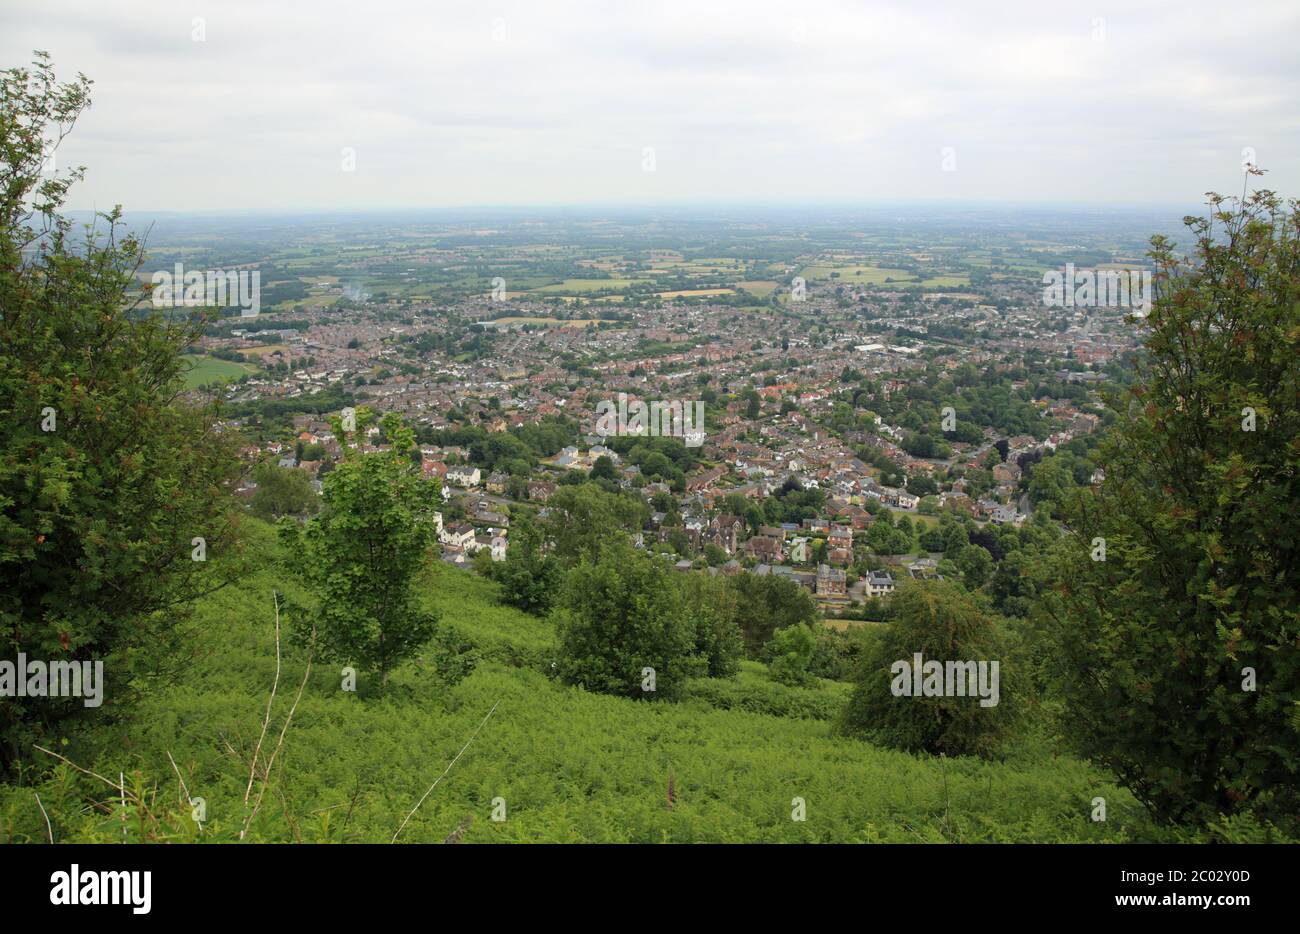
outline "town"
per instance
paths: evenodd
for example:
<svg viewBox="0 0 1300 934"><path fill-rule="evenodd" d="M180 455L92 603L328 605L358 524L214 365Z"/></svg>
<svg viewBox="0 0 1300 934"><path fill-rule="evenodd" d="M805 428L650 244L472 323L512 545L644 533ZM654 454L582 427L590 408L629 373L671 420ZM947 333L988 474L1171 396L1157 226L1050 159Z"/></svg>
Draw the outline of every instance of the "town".
<svg viewBox="0 0 1300 934"><path fill-rule="evenodd" d="M1112 271L1134 261L1088 248L1040 250L981 264L974 251L898 248L870 256L831 251L773 262L752 258L697 258L680 249L630 252L579 242L566 269L587 270L586 278L530 276L522 248L491 258L509 277L479 272L485 290L474 295L471 282L408 289L398 300L382 274L407 284L420 266L396 276L391 256L364 289L338 285L349 275L366 275L373 261L352 262L325 277L299 276L297 291L271 314L220 319L194 350L196 361L233 367L204 390L221 395L233 426L258 442L246 458L304 474L315 489L341 453L329 419L345 405L399 413L417 428L422 475L440 481L443 500L437 519L443 560L457 564L506 558L513 515L545 515L556 487L593 478L645 503L645 521L634 542L671 559L679 570L783 576L807 588L829 618L862 618L905 577L943 577L970 537L947 531L955 523L975 534L990 526L1020 527L1067 485L1100 482L1087 457L1103 414L1101 386L1121 373L1111 365L1140 341L1140 327L1121 309L1044 302L1037 273L1043 262L1079 254ZM410 251L436 266L486 262L477 249ZM1033 465L1058 453L1066 469L1032 481ZM704 417L698 431L658 431L675 406L678 428ZM650 426L626 418L612 431L613 414L651 412ZM718 235L732 254L744 251L723 229ZM255 499L258 481L250 477L240 494ZM371 426L368 450L385 447ZM996 240L984 253L1006 252Z"/></svg>

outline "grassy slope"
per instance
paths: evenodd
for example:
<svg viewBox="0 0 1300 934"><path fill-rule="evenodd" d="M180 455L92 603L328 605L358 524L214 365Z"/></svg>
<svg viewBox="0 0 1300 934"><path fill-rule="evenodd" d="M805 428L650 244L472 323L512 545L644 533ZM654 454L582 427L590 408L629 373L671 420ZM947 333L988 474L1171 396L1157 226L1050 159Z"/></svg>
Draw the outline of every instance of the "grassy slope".
<svg viewBox="0 0 1300 934"><path fill-rule="evenodd" d="M696 685L690 700L676 704L611 699L560 685L544 675L555 638L546 623L494 603L494 585L463 571L439 566L429 569L426 584L430 602L478 644L485 657L470 678L443 692L418 662L404 667L383 699L342 692L338 666L316 666L275 765L280 791L269 793L252 831L259 840L387 840L493 706L498 710L402 833L405 841L440 841L472 814L465 841L1036 841L1154 839L1158 835L1126 792L1080 761L1026 752L1003 763L916 757L833 736L828 720L775 716L710 706L762 699L770 683L760 666L749 664L735 682ZM107 776L138 769L158 783L160 798L175 797L178 785L166 754L176 757L191 793L207 799L207 835L226 840L239 832L247 774L226 747L250 748L256 741L275 667L271 590L285 590L268 529L254 522L252 548L261 568L205 601L197 613L205 656L179 685L150 697L134 720L68 745L67 754ZM28 789L0 790L0 839L45 838L44 826ZM60 840L119 832L114 817L82 816L49 785L41 790ZM302 651L289 645L267 748L273 742L303 672ZM846 686L826 684L793 697L810 708L838 706ZM1110 818L1103 824L1089 820L1090 800L1105 796ZM489 821L494 797L505 798L508 820ZM791 799L807 801L807 821L791 821ZM78 777L80 791L107 796L92 780ZM667 807L669 776L674 780L676 803ZM346 834L341 825L355 794Z"/></svg>

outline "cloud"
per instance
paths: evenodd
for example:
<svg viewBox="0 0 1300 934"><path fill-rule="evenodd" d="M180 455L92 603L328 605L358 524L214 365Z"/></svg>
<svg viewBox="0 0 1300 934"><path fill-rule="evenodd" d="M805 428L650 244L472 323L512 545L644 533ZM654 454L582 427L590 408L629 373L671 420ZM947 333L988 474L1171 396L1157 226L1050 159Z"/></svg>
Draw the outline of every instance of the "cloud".
<svg viewBox="0 0 1300 934"><path fill-rule="evenodd" d="M1017 201L1194 202L1205 189L1235 190L1242 148L1254 148L1273 188L1295 195L1300 181L1300 67L1292 49L1300 12L1290 0L1225 5L1194 0L1176 8L1149 0L1114 5L938 2L653 2L450 3L226 0L189 7L151 0L121 8L96 2L49 0L37 7L0 9L0 66L25 63L34 48L49 50L61 75L82 71L95 80L94 104L60 154L60 162L90 167L73 207L123 203L136 210L364 208L491 204L869 201L883 199L987 199ZM955 150L955 171L941 171L944 148ZM343 172L343 149L355 151L356 171ZM654 149L655 172L643 171L645 148Z"/></svg>

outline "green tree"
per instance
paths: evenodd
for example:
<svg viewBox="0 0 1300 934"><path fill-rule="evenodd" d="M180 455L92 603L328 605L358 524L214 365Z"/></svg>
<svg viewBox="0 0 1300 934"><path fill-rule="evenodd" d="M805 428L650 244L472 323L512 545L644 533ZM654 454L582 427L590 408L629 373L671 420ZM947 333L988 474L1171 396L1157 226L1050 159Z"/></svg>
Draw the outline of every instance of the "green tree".
<svg viewBox="0 0 1300 934"><path fill-rule="evenodd" d="M993 569L993 559L987 550L980 546L971 544L966 546L959 551L955 559L955 563L961 572L964 585L969 590L976 590L988 583Z"/></svg>
<svg viewBox="0 0 1300 934"><path fill-rule="evenodd" d="M1044 598L1046 632L1068 716L1064 725L1082 753L1109 768L1159 819L1208 821L1246 809L1295 830L1300 801L1300 512L1300 208L1262 190L1239 200L1211 196L1211 217L1186 219L1195 241L1192 258L1181 261L1165 237L1152 238L1158 296L1146 321L1148 334L1130 390L1109 400L1117 418L1098 455L1107 477L1098 490L1082 489L1063 506L1071 531Z"/></svg>
<svg viewBox="0 0 1300 934"><path fill-rule="evenodd" d="M382 691L394 666L413 655L433 635L437 619L418 605L414 582L435 536L431 506L438 498L407 457L414 435L391 412L383 417L382 427L391 449L363 455L350 444L350 432L335 418L335 434L343 441L344 460L324 480L322 512L302 529L288 520L280 524L289 564L316 596L316 607L294 612L302 636L312 630L319 654L326 660L354 664L378 675ZM373 417L365 408L357 409L355 435L362 438Z"/></svg>
<svg viewBox="0 0 1300 934"><path fill-rule="evenodd" d="M840 721L844 731L896 749L952 755L992 755L1013 726L1014 692L1009 690L1005 643L994 623L959 589L944 581L906 581L892 599L893 620L865 652L860 676ZM910 677L910 671L900 673L899 663L913 665L918 652L923 662L952 663L997 661L999 682L994 705L985 706L975 692L978 682L969 686L965 696L912 696L896 692L901 677ZM991 687L992 668L989 664L985 685Z"/></svg>
<svg viewBox="0 0 1300 934"><path fill-rule="evenodd" d="M593 465L589 475L592 480L597 480L604 479L613 481L617 479L617 473L613 460L607 455L601 455L596 460Z"/></svg>
<svg viewBox="0 0 1300 934"><path fill-rule="evenodd" d="M707 663L707 674L712 677L731 677L737 673L744 650L743 636L736 620L737 599L734 591L728 585L725 578L693 573L685 576L683 583L688 610L695 623L696 637L695 652Z"/></svg>
<svg viewBox="0 0 1300 934"><path fill-rule="evenodd" d="M319 499L306 473L302 470L285 468L264 463L254 471L253 477L257 485L250 503L250 509L254 515L268 521L277 520L282 517L313 514L319 510Z"/></svg>
<svg viewBox="0 0 1300 934"><path fill-rule="evenodd" d="M542 533L535 523L525 517L518 520L512 525L509 546L504 560L490 563L490 575L502 585L502 598L507 603L532 614L543 614L549 610L559 583L559 568L555 560L544 553Z"/></svg>
<svg viewBox="0 0 1300 934"><path fill-rule="evenodd" d="M33 66L0 72L0 578L0 626L6 655L67 662L102 661L105 682L99 715L120 709L155 674L169 672L183 646L190 600L221 585L237 569L226 559L236 543L230 490L240 474L235 434L218 426L216 409L183 400L184 348L202 337L204 315L163 317L137 297L135 275L144 259L140 241L122 231L120 208L98 216L99 227L78 238L58 209L82 170L42 175L46 138L59 142L89 104L89 82L83 75L70 84L58 84L47 56L39 52ZM80 698L7 698L0 706L0 762L9 767L37 741L48 742L71 718L87 711Z"/></svg>
<svg viewBox="0 0 1300 934"><path fill-rule="evenodd" d="M636 551L626 540L615 536L594 560L583 560L567 573L553 616L560 640L557 672L566 683L581 685L591 691L645 699L673 699L687 678L705 673L708 664L695 654L697 631L682 589L674 574L653 558Z"/></svg>
<svg viewBox="0 0 1300 934"><path fill-rule="evenodd" d="M809 672L809 666L818 642L812 628L804 622L777 630L768 646L771 659L769 669L771 677L780 683L790 686L805 686L816 680Z"/></svg>
<svg viewBox="0 0 1300 934"><path fill-rule="evenodd" d="M626 496L607 492L592 484L581 483L558 488L548 502L549 513L544 523L544 531L553 544L553 554L566 565L596 555L606 546L619 540L626 541L628 534L640 530L648 519L648 510L644 503Z"/></svg>
<svg viewBox="0 0 1300 934"><path fill-rule="evenodd" d="M736 597L735 618L741 629L748 654L752 657L759 657L763 647L778 629L803 623L814 624L819 619L816 605L806 589L790 580L773 576L761 576L745 573L726 578Z"/></svg>

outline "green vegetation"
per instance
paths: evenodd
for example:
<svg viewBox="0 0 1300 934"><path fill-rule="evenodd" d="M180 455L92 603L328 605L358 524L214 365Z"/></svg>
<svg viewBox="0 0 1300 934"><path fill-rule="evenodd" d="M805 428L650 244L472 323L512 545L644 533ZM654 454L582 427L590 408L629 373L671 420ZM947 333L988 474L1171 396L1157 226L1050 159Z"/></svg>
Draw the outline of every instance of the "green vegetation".
<svg viewBox="0 0 1300 934"><path fill-rule="evenodd" d="M250 509L253 515L268 521L288 516L298 516L312 514L319 510L319 500L306 473L300 470L263 464L254 471L253 478L257 485L250 502Z"/></svg>
<svg viewBox="0 0 1300 934"><path fill-rule="evenodd" d="M412 433L391 413L384 416L382 428L391 445L389 450L365 455L352 446L365 432L372 417L364 407L355 413L356 424L351 429L336 418L334 432L344 443L345 459L324 481L322 514L301 529L290 521L281 526L289 566L312 591L317 603L310 609L291 608L301 637L326 660L358 665L378 675L382 691L395 665L416 653L433 634L436 618L418 606L412 584L435 534L431 514L438 491L437 483L422 480L407 454L414 442Z"/></svg>
<svg viewBox="0 0 1300 934"><path fill-rule="evenodd" d="M757 663L747 663L739 678L689 680L680 703L647 703L564 686L521 658L543 660L556 635L546 622L500 604L494 583L435 563L422 579L421 604L472 643L483 658L470 675L447 688L421 658L396 670L382 699L344 691L339 668L314 665L278 757L267 802L251 822L246 840L385 842L495 704L497 712L404 830L402 842L439 842L471 816L464 842L669 842L820 841L865 842L1173 840L1185 836L1156 827L1131 797L1101 772L1032 742L1002 763L960 758L944 763L835 736L827 714L842 705L846 684L794 690L772 682ZM266 525L249 523L249 575L199 602L195 612L197 655L182 681L144 697L130 721L70 735L59 753L103 775L126 772L128 793L156 781L162 786L146 810L132 806L127 821L128 840L237 840L247 813L248 758L257 739L276 669L272 593L281 591L293 602L308 599L276 569L282 552ZM37 790L50 816L56 841L122 839L117 791L63 764L30 786L0 786L0 840L44 841L47 831L31 792ZM286 644L273 726L286 717L305 669L306 649ZM179 800L170 753L193 796L205 797L207 820L200 832ZM1108 821L1091 822L1089 801L1098 794L1108 798ZM506 798L509 820L498 824L487 819L495 796ZM808 801L808 821L789 820L794 795ZM1261 836L1250 824L1237 822L1218 833ZM675 804L667 807L666 782L675 775ZM104 811L84 808L86 801L105 801Z"/></svg>
<svg viewBox="0 0 1300 934"><path fill-rule="evenodd" d="M1011 730L1019 701L1010 685L1017 664L1008 658L1006 640L994 622L967 596L949 584L907 582L894 597L891 623L866 653L856 689L845 711L842 725L845 731L893 748L949 755L995 755ZM954 674L964 679L957 694ZM952 670L953 663L966 668Z"/></svg>
<svg viewBox="0 0 1300 934"><path fill-rule="evenodd" d="M239 472L233 435L215 430L216 412L177 401L184 371L180 352L202 333L202 317L171 320L132 305L127 297L141 253L140 241L122 231L120 210L100 216L101 236L73 237L71 223L56 213L79 173L42 175L44 135L72 125L88 104L88 80L58 85L44 55L32 66L0 74L0 323L0 595L0 629L6 657L103 662L106 701L100 717L118 710L127 697L173 666L190 634L183 625L191 600L223 582L208 562L232 546L234 520L227 490ZM79 698L5 697L0 708L0 767L13 771L34 742L52 743L67 719L88 716ZM23 250L48 230L40 250L25 262Z"/></svg>
<svg viewBox="0 0 1300 934"><path fill-rule="evenodd" d="M1205 822L1248 809L1294 831L1300 814L1300 598L1296 575L1300 528L1295 506L1300 499L1300 210L1260 191L1241 204L1216 198L1213 219L1190 219L1198 262L1183 266L1163 238L1154 239L1161 294L1149 318L1151 333L1136 385L1112 402L1121 419L1102 447L1108 477L1098 492L1079 492L1067 509L1071 535L1045 603L1053 674L1079 751L1114 770L1154 813L1165 820Z"/></svg>
<svg viewBox="0 0 1300 934"><path fill-rule="evenodd" d="M189 365L184 372L184 385L191 389L218 384L241 378L257 371L256 367L250 365L203 355L183 355L181 359Z"/></svg>

